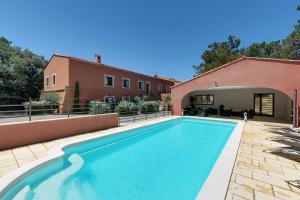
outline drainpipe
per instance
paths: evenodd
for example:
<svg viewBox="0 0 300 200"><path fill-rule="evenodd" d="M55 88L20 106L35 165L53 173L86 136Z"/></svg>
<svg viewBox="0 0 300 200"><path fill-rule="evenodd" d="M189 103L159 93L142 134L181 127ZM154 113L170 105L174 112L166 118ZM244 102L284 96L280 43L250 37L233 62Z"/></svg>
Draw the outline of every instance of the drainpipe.
<svg viewBox="0 0 300 200"><path fill-rule="evenodd" d="M297 90L296 88L293 92L293 100L292 98L293 102L293 128L297 128L297 113L298 115L297 110Z"/></svg>
<svg viewBox="0 0 300 200"><path fill-rule="evenodd" d="M67 113L69 119L70 116L70 86L66 86L67 100Z"/></svg>

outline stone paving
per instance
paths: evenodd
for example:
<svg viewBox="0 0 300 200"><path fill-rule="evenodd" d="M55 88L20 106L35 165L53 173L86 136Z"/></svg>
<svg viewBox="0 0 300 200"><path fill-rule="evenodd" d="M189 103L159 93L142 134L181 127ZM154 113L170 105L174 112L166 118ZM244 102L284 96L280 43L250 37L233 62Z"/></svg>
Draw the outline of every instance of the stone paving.
<svg viewBox="0 0 300 200"><path fill-rule="evenodd" d="M271 137L279 137L283 135L274 133L272 129L276 128L281 129L285 127L289 127L289 125L271 123L261 122L248 122L245 126L233 172L229 186L226 200L238 200L242 199L255 200L300 200L300 189L290 185L285 180L291 180L300 179L300 164L299 160L293 160L274 154L265 152L264 150L273 149L281 147L287 147L284 144L270 140Z"/></svg>
<svg viewBox="0 0 300 200"><path fill-rule="evenodd" d="M300 200L300 190L286 183L285 180L289 180L300 179L300 165L299 161L295 161L273 154L264 152L264 150L285 146L286 145L268 140L268 137L281 136L271 132L269 129L273 127L284 126L288 126L283 124L276 124L260 122L248 122L245 126L236 161L231 178L226 199L227 200L252 199L259 200L284 200L282 199L293 200ZM93 133L84 134L32 145L1 151L0 152L0 176L2 176L13 170L18 168L34 160L44 157L50 149L60 144L68 143L80 139L88 138L106 133L110 130L106 130ZM136 123L138 127L150 123L155 120L150 120L147 122Z"/></svg>

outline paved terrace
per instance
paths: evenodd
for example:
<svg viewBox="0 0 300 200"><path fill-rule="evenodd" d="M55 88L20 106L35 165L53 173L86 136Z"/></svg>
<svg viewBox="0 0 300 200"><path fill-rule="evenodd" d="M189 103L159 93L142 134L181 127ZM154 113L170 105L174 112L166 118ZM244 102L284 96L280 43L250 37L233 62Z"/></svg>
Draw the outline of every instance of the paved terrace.
<svg viewBox="0 0 300 200"><path fill-rule="evenodd" d="M300 200L300 189L289 185L284 180L289 180L300 179L300 161L294 158L287 158L269 153L264 152L264 150L287 146L281 143L270 141L268 138L282 135L276 134L272 128L277 128L279 129L289 126L285 124L278 124L263 122L248 122L245 127L242 138L236 162L234 168L227 194L226 200L241 200L245 199L266 200L284 200L282 199L293 200ZM109 130L105 130L92 133L84 134L32 145L17 148L3 151L0 151L0 177L13 170L39 158L46 156L48 151L52 148L60 144L81 139L104 135ZM136 127L148 124L154 121L161 121L168 117L144 121L140 121L134 124ZM122 130L127 126L115 128Z"/></svg>
<svg viewBox="0 0 300 200"><path fill-rule="evenodd" d="M270 140L271 137L282 137L281 131L290 126L286 124L279 124L263 122L252 122L254 121L246 123L240 145L238 154L228 190L226 200L254 200L300 200L300 189L290 185L285 182L287 180L291 180L300 179L300 157L294 157L286 158L284 154L277 155L265 152L264 150L269 150L288 146L279 142L275 142Z"/></svg>

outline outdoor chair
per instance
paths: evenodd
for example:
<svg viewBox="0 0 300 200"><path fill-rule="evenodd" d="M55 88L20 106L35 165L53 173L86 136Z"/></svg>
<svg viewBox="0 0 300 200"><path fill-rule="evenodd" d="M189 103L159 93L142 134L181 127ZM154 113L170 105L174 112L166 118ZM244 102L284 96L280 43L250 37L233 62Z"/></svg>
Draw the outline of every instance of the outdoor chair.
<svg viewBox="0 0 300 200"><path fill-rule="evenodd" d="M225 110L224 105L220 105L219 109L220 111L220 115L223 116L232 116L232 109L226 109Z"/></svg>
<svg viewBox="0 0 300 200"><path fill-rule="evenodd" d="M197 115L202 117L206 117L210 114L208 109L204 108L199 108L198 110L198 114Z"/></svg>
<svg viewBox="0 0 300 200"><path fill-rule="evenodd" d="M216 108L210 108L212 107L208 108L207 112L208 110L208 114L214 115L218 115L218 109Z"/></svg>
<svg viewBox="0 0 300 200"><path fill-rule="evenodd" d="M286 181L288 184L293 186L299 189L300 189L300 180L299 179L297 180L286 180Z"/></svg>

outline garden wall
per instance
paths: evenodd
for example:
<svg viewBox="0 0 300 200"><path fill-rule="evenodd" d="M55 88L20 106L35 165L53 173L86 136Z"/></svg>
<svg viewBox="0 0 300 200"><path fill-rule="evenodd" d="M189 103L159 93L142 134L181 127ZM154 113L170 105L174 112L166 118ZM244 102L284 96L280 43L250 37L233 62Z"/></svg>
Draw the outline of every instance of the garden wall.
<svg viewBox="0 0 300 200"><path fill-rule="evenodd" d="M118 126L118 116L115 112L111 114L94 115L88 116L76 117L61 119L42 120L38 121L28 122L13 123L7 124L0 124L0 149L4 149L46 141L65 137L78 134L96 131L110 128Z"/></svg>

